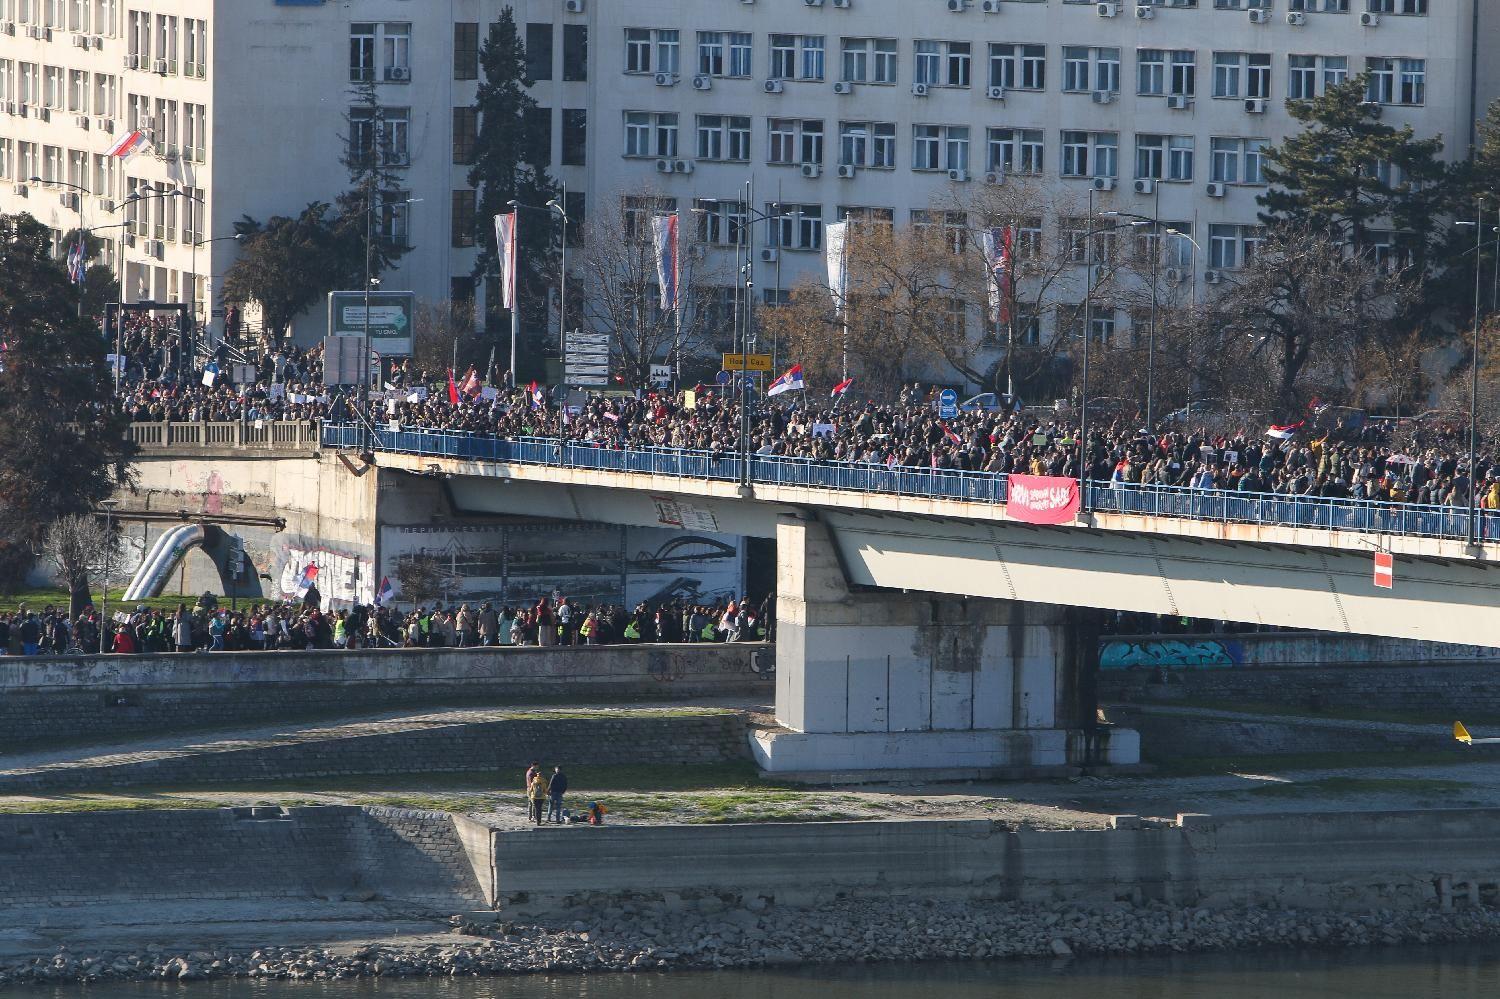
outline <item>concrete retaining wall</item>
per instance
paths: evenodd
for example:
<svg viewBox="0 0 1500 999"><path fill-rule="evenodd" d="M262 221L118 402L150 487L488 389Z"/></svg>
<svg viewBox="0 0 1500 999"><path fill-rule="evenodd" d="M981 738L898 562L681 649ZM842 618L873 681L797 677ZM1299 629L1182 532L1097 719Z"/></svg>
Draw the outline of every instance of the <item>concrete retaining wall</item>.
<svg viewBox="0 0 1500 999"><path fill-rule="evenodd" d="M0 815L0 905L13 906L221 900L334 902L386 900L455 912L487 905L488 857L481 855L484 866L478 874L458 830L463 825L474 843L468 822L443 814L392 808L327 807L141 811L50 815Z"/></svg>
<svg viewBox="0 0 1500 999"><path fill-rule="evenodd" d="M309 738L256 744L238 741L224 751L193 751L147 759L129 756L95 764L0 772L0 794L48 793L146 785L170 786L304 777L465 771L495 774L498 781L516 781L533 759L566 765L697 764L742 760L749 755L743 718L728 713L683 716L608 716L511 719L477 723L435 724L376 734L309 734Z"/></svg>
<svg viewBox="0 0 1500 999"><path fill-rule="evenodd" d="M1447 726L1382 724L1377 726L1355 720L1310 718L1260 717L1230 712L1206 711L1160 705L1112 705L1105 709L1110 722L1138 732L1146 759L1161 761L1186 757L1236 757L1285 754L1393 752L1418 751L1425 754L1447 750L1458 760L1467 749L1449 737Z"/></svg>
<svg viewBox="0 0 1500 999"><path fill-rule="evenodd" d="M884 898L933 895L1007 899L1045 903L1159 899L1182 905L1269 905L1304 908L1420 908L1495 897L1500 878L1500 810L1181 817L1176 824L1150 824L1128 816L1108 831L1015 831L985 820L963 821L588 829L494 833L496 892L502 907L538 912L571 903L598 904L602 895L633 895L670 901L716 895L741 901L761 895L779 902L817 900L847 894Z"/></svg>
<svg viewBox="0 0 1500 999"><path fill-rule="evenodd" d="M1108 678L1122 671L1180 670L1185 671L1232 669L1353 667L1387 665L1500 663L1500 648L1316 632L1273 632L1267 633L1107 636L1101 639L1100 671Z"/></svg>
<svg viewBox="0 0 1500 999"><path fill-rule="evenodd" d="M749 668L760 646L707 644L690 646L628 646L557 649L536 648L236 653L210 655L0 659L0 748L14 748L45 740L81 741L122 734L204 728L265 720L408 705L512 703L536 698L669 700L721 695L768 696L771 684Z"/></svg>

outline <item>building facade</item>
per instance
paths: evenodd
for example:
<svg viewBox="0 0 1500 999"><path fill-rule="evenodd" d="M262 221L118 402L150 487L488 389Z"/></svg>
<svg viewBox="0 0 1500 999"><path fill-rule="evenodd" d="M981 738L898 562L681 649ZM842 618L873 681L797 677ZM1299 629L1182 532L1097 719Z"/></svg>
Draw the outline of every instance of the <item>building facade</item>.
<svg viewBox="0 0 1500 999"><path fill-rule="evenodd" d="M1052 0L737 0L521 0L515 5L551 146L549 169L568 188L570 214L579 219L635 202L684 213L734 272L735 239L747 240L758 268L756 300L777 301L797 282L822 275L825 226L848 216L973 226L950 212L985 188L1029 183L1115 211L1153 218L1183 234L1174 253L1194 284L1240 266L1256 244L1262 149L1295 129L1284 103L1365 71L1383 120L1444 138L1446 157L1466 156L1474 122L1498 85L1480 56L1500 34L1475 0L1188 0L1149 4ZM399 186L377 212L376 227L415 246L384 287L411 289L430 302L486 294L473 280L474 196L468 185L481 35L503 5L495 0L0 0L0 211L28 211L55 229L126 225L126 298L195 302L208 322L217 281L234 257L233 222L288 213L347 188L343 158L361 84L374 86ZM103 154L120 135L139 127L150 136L153 150L122 163ZM1057 219L1040 219L1039 239L1064 238ZM322 319L312 315L298 336L316 336ZM122 229L99 229L114 253ZM124 206L128 191L161 195Z"/></svg>

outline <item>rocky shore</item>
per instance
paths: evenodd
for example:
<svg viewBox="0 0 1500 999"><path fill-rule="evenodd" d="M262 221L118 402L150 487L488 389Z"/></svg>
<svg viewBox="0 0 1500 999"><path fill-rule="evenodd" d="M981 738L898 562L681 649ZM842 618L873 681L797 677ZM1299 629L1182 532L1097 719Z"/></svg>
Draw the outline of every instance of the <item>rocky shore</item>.
<svg viewBox="0 0 1500 999"><path fill-rule="evenodd" d="M807 909L777 906L758 898L736 907L712 898L670 907L645 904L612 905L547 923L476 922L457 915L450 920L453 942L416 948L371 945L352 952L315 948L273 947L249 950L175 950L154 945L132 952L83 953L60 948L56 953L0 964L0 984L150 980L261 979L341 979L369 976L477 976L509 974L731 968L819 963L1047 957L1431 943L1500 939L1500 910L1469 908L1450 912L1385 910L1363 913L1253 909L1215 910L1121 903L1101 907L985 902L855 900Z"/></svg>

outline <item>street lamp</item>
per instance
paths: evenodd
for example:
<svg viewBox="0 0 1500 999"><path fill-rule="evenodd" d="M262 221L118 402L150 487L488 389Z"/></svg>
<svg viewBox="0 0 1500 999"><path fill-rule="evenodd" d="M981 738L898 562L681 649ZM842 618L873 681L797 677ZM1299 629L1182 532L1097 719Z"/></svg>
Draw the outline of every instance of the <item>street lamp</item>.
<svg viewBox="0 0 1500 999"><path fill-rule="evenodd" d="M565 375L566 341L567 240L570 220L563 203L556 198L548 200L545 207L556 213L561 222L559 292L559 368ZM566 185L562 186L562 198L566 199Z"/></svg>
<svg viewBox="0 0 1500 999"><path fill-rule="evenodd" d="M1474 304L1471 368L1471 392L1469 422L1469 497L1468 540L1471 547L1478 544L1477 504L1477 404L1479 377L1480 328L1481 290L1480 277L1482 265L1480 253L1483 243L1483 224L1484 198L1476 198L1477 221L1460 221L1453 223L1459 227L1471 226L1475 229Z"/></svg>
<svg viewBox="0 0 1500 999"><path fill-rule="evenodd" d="M1155 346L1158 317L1158 291L1161 248L1159 244L1161 232L1159 214L1159 188L1155 216L1151 218L1114 210L1102 212L1103 216L1130 219L1129 225L1136 228L1151 227L1157 239L1152 244L1151 292L1147 350L1148 354L1146 396L1146 417L1145 424L1148 430L1154 426L1154 368Z"/></svg>
<svg viewBox="0 0 1500 999"><path fill-rule="evenodd" d="M106 522L106 546L103 553L104 563L101 581L101 596L99 620L99 654L106 654L108 592L114 553L113 549L112 522L113 513L118 504L118 500L112 499L99 500L99 506L105 510Z"/></svg>

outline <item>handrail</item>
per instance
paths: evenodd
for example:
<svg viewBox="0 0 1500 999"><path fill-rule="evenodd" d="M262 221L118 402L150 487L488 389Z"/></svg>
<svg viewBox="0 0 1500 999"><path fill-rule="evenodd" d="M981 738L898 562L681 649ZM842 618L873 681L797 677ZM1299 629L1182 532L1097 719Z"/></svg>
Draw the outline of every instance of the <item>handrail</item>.
<svg viewBox="0 0 1500 999"><path fill-rule="evenodd" d="M195 448L305 451L315 449L321 437L315 420L245 420L241 421L171 421L130 423L127 428L127 439L146 452L156 449L184 449Z"/></svg>
<svg viewBox="0 0 1500 999"><path fill-rule="evenodd" d="M1467 539L1470 511L1459 507L1125 483L1089 483L1088 506L1093 511L1227 523L1264 524L1403 536ZM426 456L650 475L672 478L723 481L741 481L742 459L739 454L656 447L624 450L601 444L533 437L504 438L469 432L422 430L364 430L351 424L323 424L321 442L327 448L362 448ZM901 495L1001 504L1007 501L1007 475L1003 474L751 454L749 481L760 484ZM1500 511L1480 510L1480 538L1500 538Z"/></svg>

